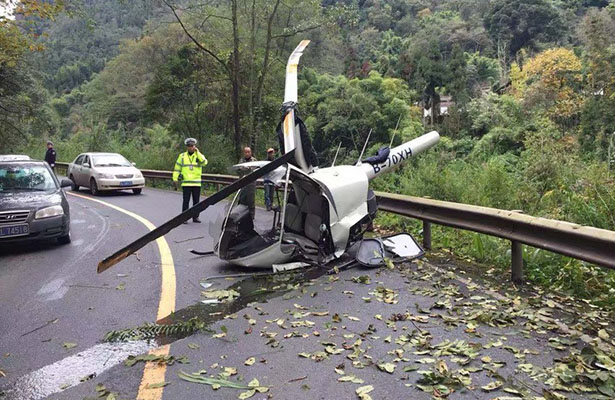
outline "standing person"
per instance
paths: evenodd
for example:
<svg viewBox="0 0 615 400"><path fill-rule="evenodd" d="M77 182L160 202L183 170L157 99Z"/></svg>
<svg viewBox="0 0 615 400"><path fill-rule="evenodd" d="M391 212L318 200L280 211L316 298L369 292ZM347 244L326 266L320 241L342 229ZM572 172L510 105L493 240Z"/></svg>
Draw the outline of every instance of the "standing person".
<svg viewBox="0 0 615 400"><path fill-rule="evenodd" d="M49 164L53 172L55 173L56 153L53 142L51 141L47 141L47 149L44 160L45 161Z"/></svg>
<svg viewBox="0 0 615 400"><path fill-rule="evenodd" d="M273 203L273 199L275 187L275 183L270 179L270 174L266 174L264 178L264 198L267 211L271 211ZM267 150L267 161L274 161L275 157L275 151L272 147Z"/></svg>
<svg viewBox="0 0 615 400"><path fill-rule="evenodd" d="M255 215L255 200L256 182L254 182L245 186L241 191L239 200L239 204L245 205L249 208L252 219L254 219ZM250 147L245 147L243 151L243 157L240 158L239 162L240 164L254 161L258 161L252 156L252 151ZM248 174L251 172L251 168L245 168L244 172L239 174L243 176Z"/></svg>
<svg viewBox="0 0 615 400"><path fill-rule="evenodd" d="M172 178L175 186L177 187L177 182L180 181L183 192L182 212L188 210L190 203L190 197L192 197L192 206L196 205L199 201L200 196L201 184L202 167L207 165L208 161L199 150L196 146L197 140L193 138L186 138L185 143L187 150L179 155L176 162ZM200 223L198 215L193 215L193 222Z"/></svg>

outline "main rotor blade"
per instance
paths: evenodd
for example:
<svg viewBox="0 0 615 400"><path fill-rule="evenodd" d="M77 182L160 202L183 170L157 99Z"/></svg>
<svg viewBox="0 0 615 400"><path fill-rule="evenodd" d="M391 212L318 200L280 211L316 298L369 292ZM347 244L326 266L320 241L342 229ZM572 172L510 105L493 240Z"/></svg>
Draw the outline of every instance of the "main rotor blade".
<svg viewBox="0 0 615 400"><path fill-rule="evenodd" d="M238 190L262 177L280 166L289 162L294 156L294 151L290 152L245 176L219 191L151 231L136 240L98 263L97 272L99 273L103 272L143 247L150 242L164 235L181 224L204 210L210 206L214 205Z"/></svg>
<svg viewBox="0 0 615 400"><path fill-rule="evenodd" d="M299 60L303 54L303 50L307 47L311 40L302 40L290 55L287 63L286 72L284 103L291 102L297 103L298 97L297 76Z"/></svg>

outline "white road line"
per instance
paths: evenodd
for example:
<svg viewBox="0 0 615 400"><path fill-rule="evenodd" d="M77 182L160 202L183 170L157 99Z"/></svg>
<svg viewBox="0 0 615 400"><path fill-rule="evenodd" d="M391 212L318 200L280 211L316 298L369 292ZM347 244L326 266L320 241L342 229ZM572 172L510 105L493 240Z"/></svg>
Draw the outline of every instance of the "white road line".
<svg viewBox="0 0 615 400"><path fill-rule="evenodd" d="M104 343L96 345L86 350L41 368L17 379L5 393L3 400L39 400L81 383L81 379L93 374L98 375L124 361L128 356L142 354L155 347L154 343L150 344L144 341L123 343Z"/></svg>

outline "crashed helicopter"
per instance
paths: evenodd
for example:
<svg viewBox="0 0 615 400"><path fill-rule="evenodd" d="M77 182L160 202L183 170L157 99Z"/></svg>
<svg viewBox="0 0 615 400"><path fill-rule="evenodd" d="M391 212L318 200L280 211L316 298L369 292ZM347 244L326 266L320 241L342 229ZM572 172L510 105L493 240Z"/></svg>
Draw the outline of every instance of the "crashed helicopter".
<svg viewBox="0 0 615 400"><path fill-rule="evenodd" d="M376 196L368 187L371 180L392 170L412 157L434 146L439 140L439 134L433 131L394 148L386 147L379 150L377 155L361 160L363 152L355 165L342 165L318 168L316 155L303 122L297 114L297 72L299 60L310 40L304 40L295 49L289 58L286 70L285 92L281 120L277 130L280 147L284 154L274 161L256 161L233 166L237 171L249 172L233 183L135 241L99 263L98 272L105 270L204 210L234 194L233 198L225 212L209 225L209 231L215 242L213 251L195 254L214 254L221 259L238 266L254 268L272 268L276 271L312 265L325 265L341 257L351 249L357 260L365 265L378 264L386 257L406 258L422 254L422 248L408 235L377 239L363 239L363 234L375 217L377 209ZM262 177L275 184L277 205L267 214L269 220L258 224L265 229L255 226L248 205L247 196L253 196L253 184Z"/></svg>

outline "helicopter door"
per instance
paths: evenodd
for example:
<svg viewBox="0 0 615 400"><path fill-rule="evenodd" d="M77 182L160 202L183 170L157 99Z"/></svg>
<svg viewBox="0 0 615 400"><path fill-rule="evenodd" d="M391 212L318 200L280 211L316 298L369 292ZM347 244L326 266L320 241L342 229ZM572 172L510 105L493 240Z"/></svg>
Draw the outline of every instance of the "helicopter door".
<svg viewBox="0 0 615 400"><path fill-rule="evenodd" d="M321 191L320 186L304 175L291 170L292 189L288 195L285 211L284 221L283 244L294 244L294 249L307 258L316 261L319 255L319 249L322 248L325 254L330 253L329 216L329 205L328 201Z"/></svg>

